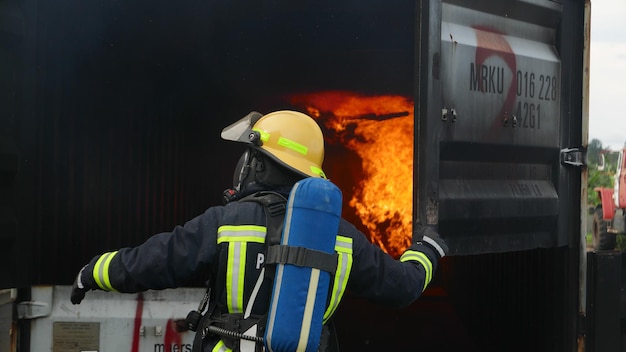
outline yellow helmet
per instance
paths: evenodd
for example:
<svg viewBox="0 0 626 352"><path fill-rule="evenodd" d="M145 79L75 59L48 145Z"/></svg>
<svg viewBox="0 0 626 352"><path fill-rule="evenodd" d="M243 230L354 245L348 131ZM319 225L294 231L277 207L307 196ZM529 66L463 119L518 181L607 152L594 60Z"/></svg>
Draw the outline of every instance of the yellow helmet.
<svg viewBox="0 0 626 352"><path fill-rule="evenodd" d="M322 131L318 125L310 116L296 111L282 110L263 115L257 112L252 112L243 118L223 129L221 135L223 139L249 144L268 155L281 164L306 177L317 177L326 178L322 168L324 156L324 143Z"/></svg>

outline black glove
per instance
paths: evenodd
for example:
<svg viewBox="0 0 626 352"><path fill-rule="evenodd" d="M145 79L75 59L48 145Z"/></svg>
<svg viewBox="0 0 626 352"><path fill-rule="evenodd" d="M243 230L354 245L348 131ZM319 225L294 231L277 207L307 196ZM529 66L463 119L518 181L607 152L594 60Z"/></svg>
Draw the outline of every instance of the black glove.
<svg viewBox="0 0 626 352"><path fill-rule="evenodd" d="M439 257L439 258L443 257L448 253L449 249L445 242L435 230L428 226L414 225L413 241L414 243L419 242L431 248Z"/></svg>
<svg viewBox="0 0 626 352"><path fill-rule="evenodd" d="M82 274L85 269L87 266L85 265L79 272L74 282L71 293L71 300L72 304L80 304L83 299L84 299L85 295L85 293L90 290L84 286L82 280Z"/></svg>

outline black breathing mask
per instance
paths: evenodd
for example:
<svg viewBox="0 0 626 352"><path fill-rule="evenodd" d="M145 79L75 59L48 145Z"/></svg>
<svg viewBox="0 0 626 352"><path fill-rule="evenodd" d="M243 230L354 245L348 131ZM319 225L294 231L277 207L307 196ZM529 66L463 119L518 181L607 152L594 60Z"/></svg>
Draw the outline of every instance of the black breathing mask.
<svg viewBox="0 0 626 352"><path fill-rule="evenodd" d="M262 162L261 162L255 157L258 153L255 149L249 148L240 157L235 167L233 175L233 188L225 190L223 193L223 198L224 204L236 200L250 184L254 184L256 171L263 168Z"/></svg>
<svg viewBox="0 0 626 352"><path fill-rule="evenodd" d="M235 200L258 191L267 190L278 191L288 194L292 186L298 181L304 177L288 169L280 164L269 156L253 148L248 148L242 155L236 165L233 175L233 188L225 190L223 193L224 204Z"/></svg>

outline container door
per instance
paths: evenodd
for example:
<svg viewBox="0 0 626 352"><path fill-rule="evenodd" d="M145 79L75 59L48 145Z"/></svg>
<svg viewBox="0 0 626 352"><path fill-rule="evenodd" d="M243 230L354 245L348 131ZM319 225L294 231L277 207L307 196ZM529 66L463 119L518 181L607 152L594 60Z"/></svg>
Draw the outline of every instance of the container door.
<svg viewBox="0 0 626 352"><path fill-rule="evenodd" d="M187 313L197 308L197 303L204 295L204 289L185 289L154 291L148 291L141 294L127 294L93 291L88 293L85 300L79 305L69 305L67 300L70 295L71 286L39 286L32 289L32 301L21 303L18 309L21 319L30 320L30 351L125 351L150 352L191 351L195 333L185 330L183 322Z"/></svg>
<svg viewBox="0 0 626 352"><path fill-rule="evenodd" d="M447 236L454 254L472 254L565 246L570 238L558 227L559 217L578 210L569 203L563 201L564 197L578 198L579 188L563 188L561 176L571 174L575 181L574 172L568 173L560 163L560 153L572 143L581 144L581 109L571 95L580 96L582 90L579 81L582 71L570 71L571 62L582 57L582 47L577 47L572 41L582 42L583 31L562 33L575 17L564 15L566 5L551 1L430 1L430 16L421 18L420 77L416 101L421 105L416 109L418 176L418 218L420 222L436 226Z"/></svg>

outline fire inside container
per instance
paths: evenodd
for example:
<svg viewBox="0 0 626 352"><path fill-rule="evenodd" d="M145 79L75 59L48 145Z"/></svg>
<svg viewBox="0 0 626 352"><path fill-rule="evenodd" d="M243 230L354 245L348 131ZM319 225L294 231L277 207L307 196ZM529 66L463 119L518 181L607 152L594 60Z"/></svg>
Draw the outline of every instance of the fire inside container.
<svg viewBox="0 0 626 352"><path fill-rule="evenodd" d="M410 244L412 224L413 130L413 102L407 97L390 95L376 96L365 96L349 92L328 91L319 93L291 95L289 98L294 105L302 108L317 120L323 130L327 147L326 160L326 174L344 191L344 216L356 224L361 224L370 240L392 256L399 257Z"/></svg>

